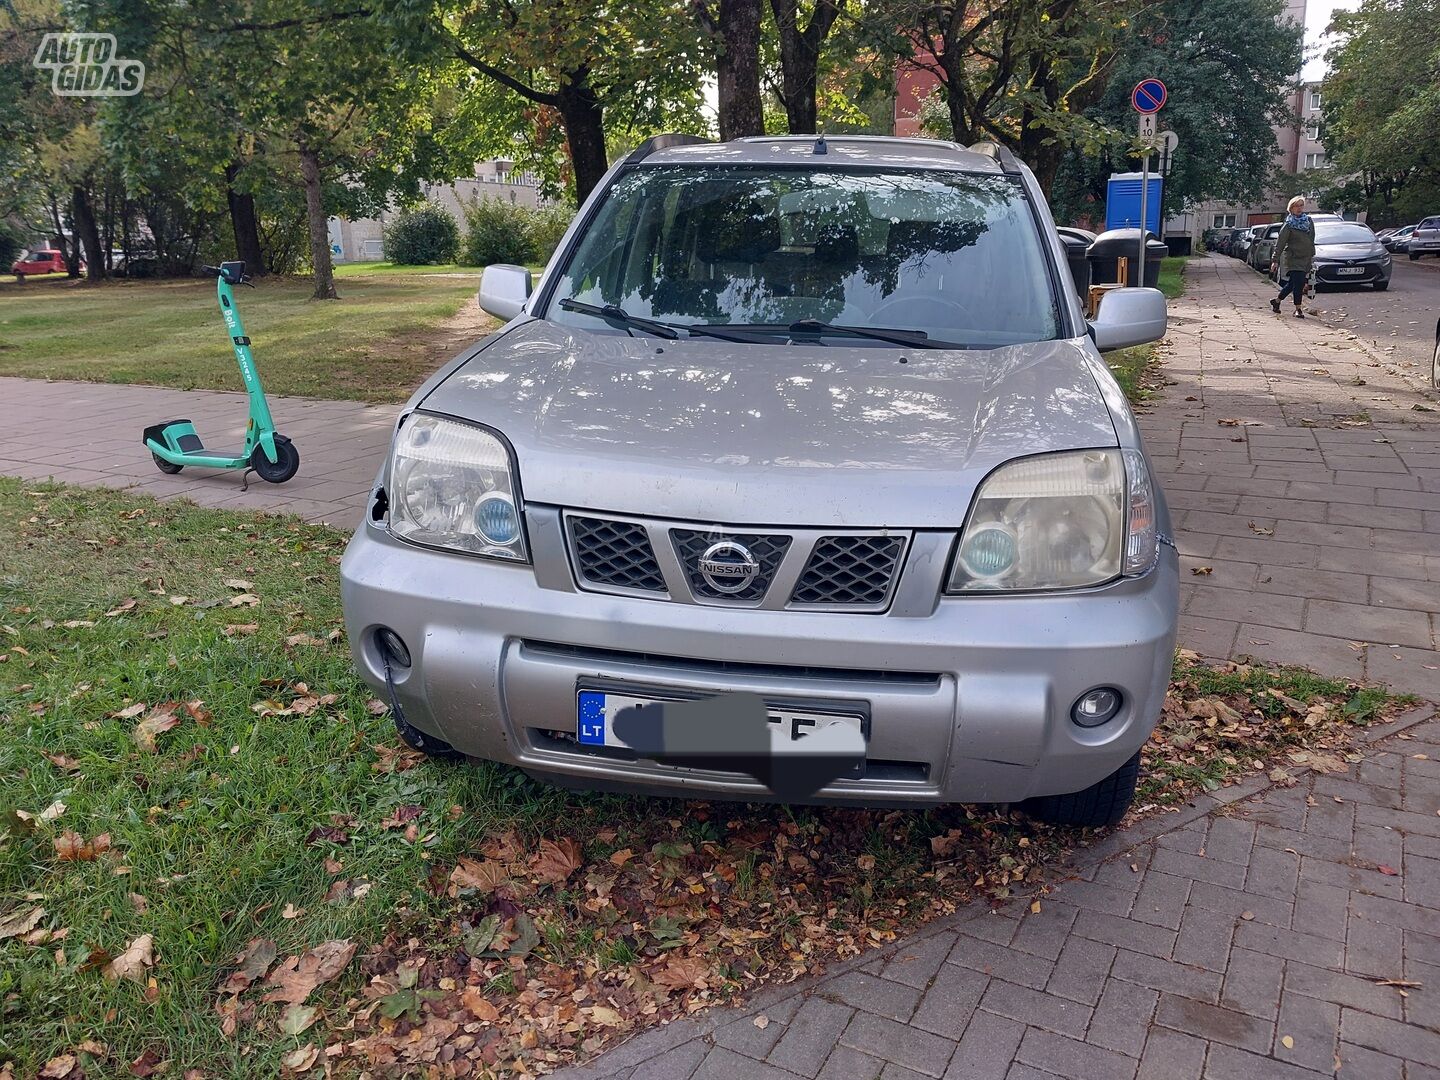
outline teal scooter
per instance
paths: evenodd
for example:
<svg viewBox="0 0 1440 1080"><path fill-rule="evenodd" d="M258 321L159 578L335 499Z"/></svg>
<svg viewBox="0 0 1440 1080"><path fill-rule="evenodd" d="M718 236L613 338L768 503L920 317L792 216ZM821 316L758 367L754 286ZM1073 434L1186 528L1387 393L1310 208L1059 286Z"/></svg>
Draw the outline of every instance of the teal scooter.
<svg viewBox="0 0 1440 1080"><path fill-rule="evenodd" d="M264 392L231 290L238 284L251 285L244 273L244 261L228 261L217 267L203 266L205 274L217 277L217 297L249 399L249 419L243 451L237 454L207 452L191 421L187 419L177 419L150 426L144 430L143 440L159 469L166 474L177 474L186 466L220 469L246 469L242 483L252 471L269 483L283 483L295 476L300 464L299 454L289 438L276 432Z"/></svg>

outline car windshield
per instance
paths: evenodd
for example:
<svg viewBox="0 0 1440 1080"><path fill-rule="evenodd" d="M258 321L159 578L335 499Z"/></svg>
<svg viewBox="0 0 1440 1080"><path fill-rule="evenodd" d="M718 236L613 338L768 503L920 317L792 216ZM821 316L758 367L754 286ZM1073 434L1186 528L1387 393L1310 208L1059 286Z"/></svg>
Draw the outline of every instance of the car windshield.
<svg viewBox="0 0 1440 1080"><path fill-rule="evenodd" d="M1316 224L1316 243L1321 245L1330 244L1356 244L1361 243L1370 244L1375 240L1375 236L1368 227L1357 223L1337 222L1321 222Z"/></svg>
<svg viewBox="0 0 1440 1080"><path fill-rule="evenodd" d="M803 320L878 330L921 331L933 339L975 347L1052 339L1058 334L1059 319L1038 229L1019 184L1010 177L929 170L840 170L658 165L638 168L617 180L559 278L545 317L596 332L613 332L602 320L559 306L566 297L593 306L615 305L627 314L682 325L787 327Z"/></svg>

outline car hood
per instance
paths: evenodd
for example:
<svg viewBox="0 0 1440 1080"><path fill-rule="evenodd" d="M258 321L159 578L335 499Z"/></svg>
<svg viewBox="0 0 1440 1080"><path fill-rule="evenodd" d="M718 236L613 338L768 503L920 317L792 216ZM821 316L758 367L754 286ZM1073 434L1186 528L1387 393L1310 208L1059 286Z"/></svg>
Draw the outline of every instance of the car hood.
<svg viewBox="0 0 1440 1080"><path fill-rule="evenodd" d="M978 481L1005 459L1054 450L1118 445L1115 427L1081 339L1043 342L981 351L929 350L822 345L758 345L588 332L545 321L527 321L500 334L422 399L421 408L487 424L507 437L517 456L521 489L527 501L612 512L727 523L955 528L962 523Z"/></svg>
<svg viewBox="0 0 1440 1080"><path fill-rule="evenodd" d="M1316 245L1315 259L1341 261L1349 259L1356 260L1380 256L1386 253L1379 241L1365 242L1326 244Z"/></svg>

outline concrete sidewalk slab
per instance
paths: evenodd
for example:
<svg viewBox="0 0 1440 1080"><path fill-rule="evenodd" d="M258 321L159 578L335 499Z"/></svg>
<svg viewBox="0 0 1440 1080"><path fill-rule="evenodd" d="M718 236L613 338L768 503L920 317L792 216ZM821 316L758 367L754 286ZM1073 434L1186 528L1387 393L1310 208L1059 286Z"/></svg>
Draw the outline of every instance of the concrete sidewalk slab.
<svg viewBox="0 0 1440 1080"><path fill-rule="evenodd" d="M1320 315L1302 320L1270 312L1268 283L1237 261L1213 256L1188 263L1185 295L1172 303L1169 344L1161 349L1167 385L1154 402L1138 410L1148 449L1168 493L1183 565L1181 643L1204 655L1302 664L1333 675L1367 678L1434 699L1440 696L1440 659L1436 637L1440 608L1440 404L1418 368L1372 350L1347 329L1326 324L1324 306L1342 302L1323 292L1315 303Z"/></svg>
<svg viewBox="0 0 1440 1080"><path fill-rule="evenodd" d="M0 401L5 402L6 426L0 433L0 474L89 485L126 488L163 498L182 496L204 506L286 512L348 530L360 522L367 494L388 447L399 406L272 396L269 402L278 430L292 438L302 458L298 476L283 485L270 485L251 475L247 491L242 491L239 471L187 469L175 477L159 472L140 438L145 426L182 417L192 419L208 447L222 450L243 447L248 411L246 395L239 393L0 377Z"/></svg>

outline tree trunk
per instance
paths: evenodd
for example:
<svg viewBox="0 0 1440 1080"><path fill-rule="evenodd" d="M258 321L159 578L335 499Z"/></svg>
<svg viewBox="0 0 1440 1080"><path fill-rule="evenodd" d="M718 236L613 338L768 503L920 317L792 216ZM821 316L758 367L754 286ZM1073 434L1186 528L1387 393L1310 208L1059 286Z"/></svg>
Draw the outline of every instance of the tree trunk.
<svg viewBox="0 0 1440 1080"><path fill-rule="evenodd" d="M782 72L782 91L787 118L787 129L792 134L811 134L818 130L817 90L818 86L818 62L822 46L846 0L817 0L808 24L802 29L799 24L798 0L771 0L771 7L778 31Z"/></svg>
<svg viewBox="0 0 1440 1080"><path fill-rule="evenodd" d="M258 221L253 194L238 192L227 185L227 196L230 216L236 249L236 257L246 263L248 275L258 278L265 275L267 271L259 235ZM232 163L226 170L227 182L233 182L240 169L239 163Z"/></svg>
<svg viewBox="0 0 1440 1080"><path fill-rule="evenodd" d="M328 238L327 218L324 208L320 166L317 153L302 141L298 147L306 200L309 242L315 287L311 298L317 300L338 299L333 278L333 267Z"/></svg>
<svg viewBox="0 0 1440 1080"><path fill-rule="evenodd" d="M96 222L87 191L83 186L75 185L72 189L72 224L78 243L83 246L87 265L86 276L92 283L104 280L107 275L105 252L101 244Z"/></svg>
<svg viewBox="0 0 1440 1080"><path fill-rule="evenodd" d="M712 35L719 38L720 46L716 60L719 132L722 141L765 133L760 84L759 50L763 0L719 0L718 16L711 17L707 8L700 8L700 19Z"/></svg>
<svg viewBox="0 0 1440 1080"><path fill-rule="evenodd" d="M583 201L598 184L609 167L606 149L603 108L589 83L589 71L583 68L570 72L557 92L558 104L573 169L578 203Z"/></svg>

